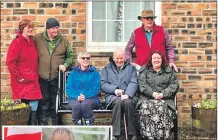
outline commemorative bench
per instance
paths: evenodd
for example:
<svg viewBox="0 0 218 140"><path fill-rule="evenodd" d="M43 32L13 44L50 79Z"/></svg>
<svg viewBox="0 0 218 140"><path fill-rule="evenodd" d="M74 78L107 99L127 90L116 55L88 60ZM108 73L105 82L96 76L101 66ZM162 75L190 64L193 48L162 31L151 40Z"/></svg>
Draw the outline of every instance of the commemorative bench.
<svg viewBox="0 0 218 140"><path fill-rule="evenodd" d="M55 118L56 125L73 125L72 118L72 110L68 109L67 106L68 102L68 98L66 92L66 82L68 77L70 73L70 71L65 71L67 72L59 72L58 89L58 91L56 99L56 120ZM103 93L102 92L99 96L100 104L99 109L95 110L93 110L94 116L95 122L94 120L94 125L112 125L112 110L110 110L106 109L106 104ZM139 116L138 111L135 111L136 128L139 135L140 126L139 123ZM173 128L174 135L177 137L174 139L177 139L178 129L178 119L176 118L174 122L174 130Z"/></svg>

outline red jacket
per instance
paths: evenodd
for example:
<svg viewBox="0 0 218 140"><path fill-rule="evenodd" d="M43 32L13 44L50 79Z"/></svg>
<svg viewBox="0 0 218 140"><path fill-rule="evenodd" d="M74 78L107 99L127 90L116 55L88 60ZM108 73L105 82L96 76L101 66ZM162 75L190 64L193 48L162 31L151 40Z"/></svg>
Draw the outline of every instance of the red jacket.
<svg viewBox="0 0 218 140"><path fill-rule="evenodd" d="M165 38L164 31L163 27L155 25L154 25L152 33L151 48L150 46L147 39L146 34L145 34L143 26L139 27L140 28L135 29L134 33L135 35L135 40L136 54L136 58L135 63L136 63L141 66L147 64L148 61L150 57L152 51L158 50L159 51L163 53L165 57L165 61L166 59L165 42Z"/></svg>
<svg viewBox="0 0 218 140"><path fill-rule="evenodd" d="M29 37L29 42L22 34L18 33L17 38L13 40L9 47L6 60L6 63L8 67L9 71L11 75L11 81L12 95L13 99L25 99L29 100L42 99L41 91L40 88L38 80L38 56L37 49L36 49L33 37ZM22 78L25 80L22 82L17 81L21 79Z"/></svg>

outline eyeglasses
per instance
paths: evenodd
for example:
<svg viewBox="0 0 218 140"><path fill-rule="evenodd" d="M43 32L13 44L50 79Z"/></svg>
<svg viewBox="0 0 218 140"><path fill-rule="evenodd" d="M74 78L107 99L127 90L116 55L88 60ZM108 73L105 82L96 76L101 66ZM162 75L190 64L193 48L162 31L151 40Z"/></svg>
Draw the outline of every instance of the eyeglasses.
<svg viewBox="0 0 218 140"><path fill-rule="evenodd" d="M90 60L90 57L81 57L82 60L86 60L84 59L89 60Z"/></svg>
<svg viewBox="0 0 218 140"><path fill-rule="evenodd" d="M154 18L152 17L144 17L144 19L149 20L154 20Z"/></svg>

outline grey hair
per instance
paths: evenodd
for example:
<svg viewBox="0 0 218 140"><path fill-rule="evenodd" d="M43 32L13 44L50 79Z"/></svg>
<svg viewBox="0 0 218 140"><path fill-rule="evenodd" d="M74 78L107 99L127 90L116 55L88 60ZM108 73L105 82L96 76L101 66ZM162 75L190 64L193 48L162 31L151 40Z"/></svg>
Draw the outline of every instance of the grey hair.
<svg viewBox="0 0 218 140"><path fill-rule="evenodd" d="M79 63L80 56L81 57L84 55L89 55L90 57L90 54L86 51L82 52L79 52L77 55L77 63Z"/></svg>

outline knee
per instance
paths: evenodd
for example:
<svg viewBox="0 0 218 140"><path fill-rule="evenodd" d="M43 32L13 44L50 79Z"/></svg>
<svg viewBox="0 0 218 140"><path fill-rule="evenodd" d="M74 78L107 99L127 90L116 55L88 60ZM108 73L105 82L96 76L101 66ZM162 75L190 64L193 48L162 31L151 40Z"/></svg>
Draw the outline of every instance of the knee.
<svg viewBox="0 0 218 140"><path fill-rule="evenodd" d="M121 109L123 106L123 101L121 99L117 99L113 101L113 105L114 103L113 108L113 109L118 110L116 109Z"/></svg>
<svg viewBox="0 0 218 140"><path fill-rule="evenodd" d="M126 99L125 101L124 99L124 104L125 106L129 106L132 105L132 101L130 99Z"/></svg>
<svg viewBox="0 0 218 140"><path fill-rule="evenodd" d="M71 102L66 106L70 109L80 109L81 107L80 103L75 103Z"/></svg>
<svg viewBox="0 0 218 140"><path fill-rule="evenodd" d="M82 110L86 110L91 108L91 104L89 103L81 103L81 108Z"/></svg>

